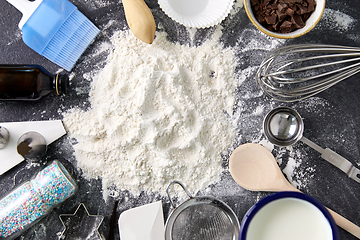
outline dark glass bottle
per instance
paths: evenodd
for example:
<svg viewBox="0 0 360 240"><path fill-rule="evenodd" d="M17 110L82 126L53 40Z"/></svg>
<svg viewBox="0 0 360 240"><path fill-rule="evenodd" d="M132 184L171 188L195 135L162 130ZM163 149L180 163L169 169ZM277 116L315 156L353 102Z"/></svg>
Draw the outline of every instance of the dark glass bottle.
<svg viewBox="0 0 360 240"><path fill-rule="evenodd" d="M53 75L41 66L37 65L0 65L0 100L37 100L46 95L52 92L56 92L59 95L67 93L67 89L69 85L69 77L65 74L57 74Z"/></svg>

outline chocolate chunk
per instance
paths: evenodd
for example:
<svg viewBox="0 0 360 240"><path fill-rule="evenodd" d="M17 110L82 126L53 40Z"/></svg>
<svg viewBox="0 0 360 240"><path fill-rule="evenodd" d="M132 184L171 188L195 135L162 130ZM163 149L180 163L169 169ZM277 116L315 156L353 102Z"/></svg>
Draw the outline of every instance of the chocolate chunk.
<svg viewBox="0 0 360 240"><path fill-rule="evenodd" d="M296 0L285 0L284 3L289 4L294 4L298 1Z"/></svg>
<svg viewBox="0 0 360 240"><path fill-rule="evenodd" d="M278 17L279 22L282 22L288 15L284 12L277 10L276 13Z"/></svg>
<svg viewBox="0 0 360 240"><path fill-rule="evenodd" d="M308 9L309 13L314 11L315 9L316 2L315 4L314 0L308 0Z"/></svg>
<svg viewBox="0 0 360 240"><path fill-rule="evenodd" d="M269 7L271 8L269 9L276 10L278 9L278 5L274 3L275 4L271 4Z"/></svg>
<svg viewBox="0 0 360 240"><path fill-rule="evenodd" d="M261 15L257 15L256 18L258 22L262 25L266 24L265 18Z"/></svg>
<svg viewBox="0 0 360 240"><path fill-rule="evenodd" d="M265 21L266 19L267 24L271 25L275 24L277 20L277 15L275 14L271 14L273 15L269 15L265 16Z"/></svg>
<svg viewBox="0 0 360 240"><path fill-rule="evenodd" d="M279 20L276 24L272 25L272 27L273 27L275 31L279 31L279 30L281 23Z"/></svg>
<svg viewBox="0 0 360 240"><path fill-rule="evenodd" d="M265 12L265 15L271 15L271 11L273 11L271 9L267 8Z"/></svg>
<svg viewBox="0 0 360 240"><path fill-rule="evenodd" d="M296 14L294 14L291 18L291 22L298 28L302 28L306 25L305 24L302 19L300 15Z"/></svg>
<svg viewBox="0 0 360 240"><path fill-rule="evenodd" d="M311 14L312 13L307 13L303 15L302 18L303 18L303 22L306 22L309 18Z"/></svg>
<svg viewBox="0 0 360 240"><path fill-rule="evenodd" d="M284 21L281 25L279 29L281 33L288 33L292 31L292 23L289 21Z"/></svg>
<svg viewBox="0 0 360 240"><path fill-rule="evenodd" d="M293 16L295 11L291 8L287 8L285 12L288 16Z"/></svg>
<svg viewBox="0 0 360 240"><path fill-rule="evenodd" d="M287 4L283 3L279 3L277 6L277 10L280 12L285 12L285 11L288 6Z"/></svg>
<svg viewBox="0 0 360 240"><path fill-rule="evenodd" d="M301 6L300 5L298 14L302 15L309 12L308 8L303 6Z"/></svg>

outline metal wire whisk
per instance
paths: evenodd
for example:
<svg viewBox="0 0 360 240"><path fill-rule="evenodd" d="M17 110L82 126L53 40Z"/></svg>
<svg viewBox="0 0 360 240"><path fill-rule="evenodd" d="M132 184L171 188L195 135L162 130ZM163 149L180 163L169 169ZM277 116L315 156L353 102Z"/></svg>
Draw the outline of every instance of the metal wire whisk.
<svg viewBox="0 0 360 240"><path fill-rule="evenodd" d="M262 62L256 74L255 79L259 87L267 94L276 100L283 102L295 102L315 95L325 90L343 80L359 72L360 72L360 48L331 45L309 44L301 44L297 45L291 45L278 48L269 54Z"/></svg>

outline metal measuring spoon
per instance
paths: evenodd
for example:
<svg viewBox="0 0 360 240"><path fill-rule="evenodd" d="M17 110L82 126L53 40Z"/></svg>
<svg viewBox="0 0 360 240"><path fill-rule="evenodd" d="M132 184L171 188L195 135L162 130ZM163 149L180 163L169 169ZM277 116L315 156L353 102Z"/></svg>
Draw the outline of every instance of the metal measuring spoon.
<svg viewBox="0 0 360 240"><path fill-rule="evenodd" d="M47 150L47 146L45 138L39 133L34 131L30 131L30 132L25 133L18 139L17 146L17 150L19 154L23 156L26 160L28 160L32 162L38 162L45 154Z"/></svg>
<svg viewBox="0 0 360 240"><path fill-rule="evenodd" d="M4 127L0 126L0 149L6 148L4 147L8 144L10 137L9 131Z"/></svg>
<svg viewBox="0 0 360 240"><path fill-rule="evenodd" d="M265 134L270 142L278 146L289 146L299 141L300 141L322 154L321 157L341 170L347 174L351 178L360 183L360 170L353 166L351 162L346 159L335 152L328 148L324 149L308 139L303 136L304 126L303 120L296 110L288 107L278 107L269 112L264 119L263 126Z"/></svg>

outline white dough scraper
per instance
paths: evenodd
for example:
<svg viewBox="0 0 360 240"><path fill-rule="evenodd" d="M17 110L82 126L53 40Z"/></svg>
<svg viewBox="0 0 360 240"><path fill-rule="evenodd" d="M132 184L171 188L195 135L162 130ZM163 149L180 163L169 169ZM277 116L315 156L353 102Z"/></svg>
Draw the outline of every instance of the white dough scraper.
<svg viewBox="0 0 360 240"><path fill-rule="evenodd" d="M120 216L118 223L119 223L120 239L123 240L165 240L164 234L165 230L164 224L164 220L162 206L162 201L151 203L124 211Z"/></svg>

